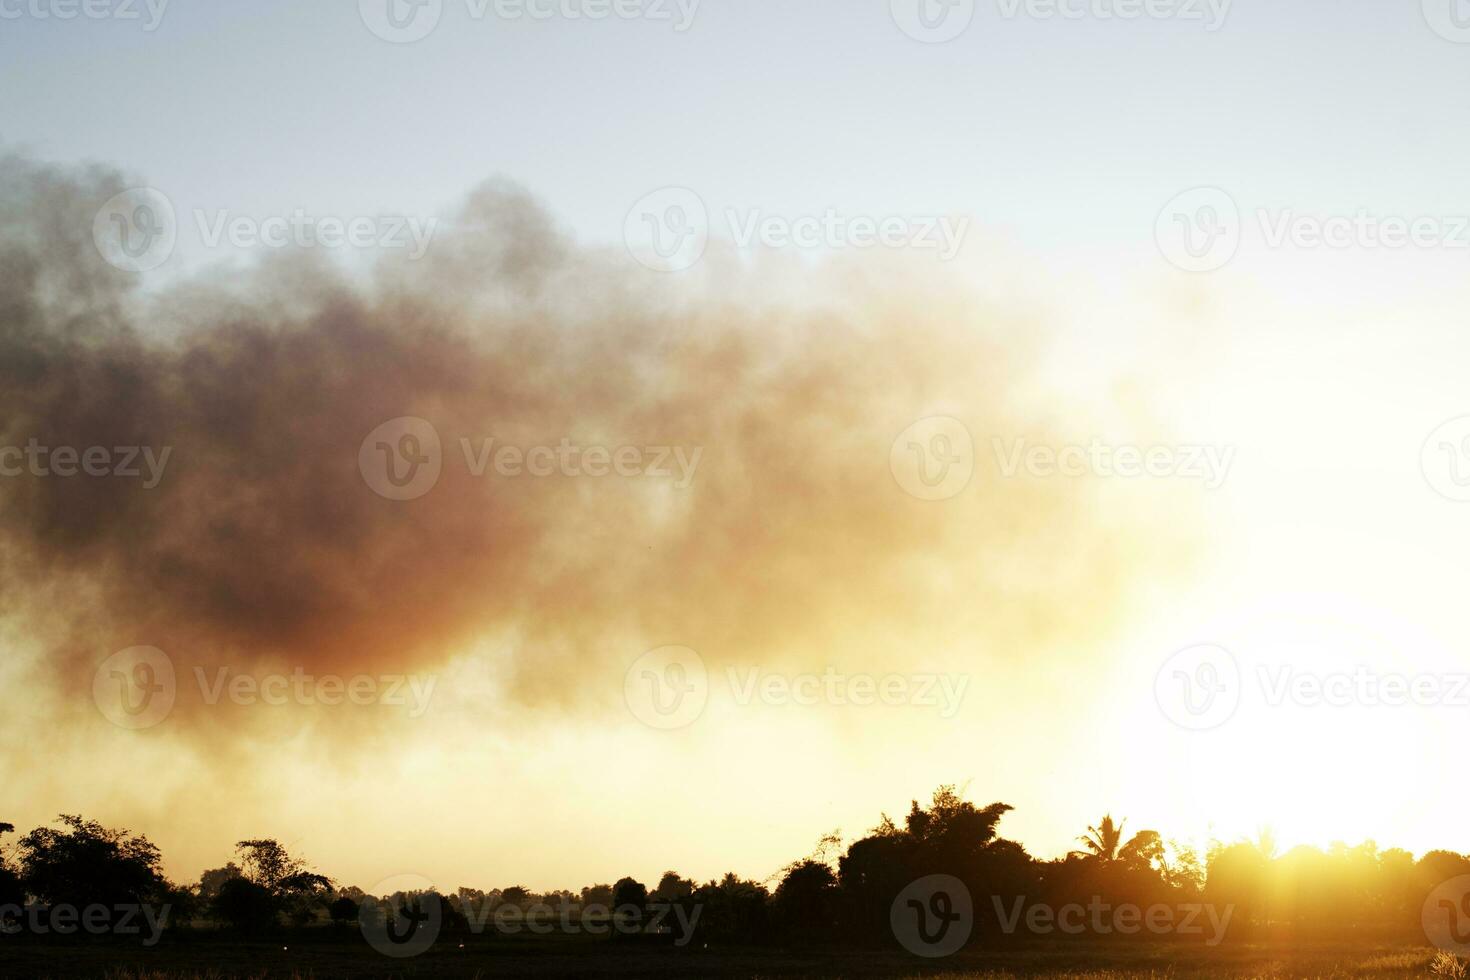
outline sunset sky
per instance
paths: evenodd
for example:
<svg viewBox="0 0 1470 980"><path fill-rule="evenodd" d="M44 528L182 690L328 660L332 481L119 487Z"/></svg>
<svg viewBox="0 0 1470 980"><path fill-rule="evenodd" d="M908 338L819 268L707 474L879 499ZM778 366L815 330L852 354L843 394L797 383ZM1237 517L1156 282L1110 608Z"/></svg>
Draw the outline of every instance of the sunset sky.
<svg viewBox="0 0 1470 980"><path fill-rule="evenodd" d="M1190 18L1044 18L981 0L968 29L943 44L908 37L887 2L708 0L670 19L476 19L462 0L445 0L437 29L410 44L375 37L357 3L215 5L173 0L156 23L15 16L0 22L0 292L0 445L173 447L156 488L110 477L0 476L1 819L26 830L64 811L148 833L180 882L226 862L237 839L276 836L343 884L417 873L442 886L574 888L622 876L769 876L838 827L849 841L946 782L1015 807L1000 828L1039 857L1061 856L1106 811L1185 842L1238 838L1270 825L1283 845L1374 839L1384 847L1469 849L1458 763L1470 709L1464 603L1470 512L1470 350L1470 201L1465 198L1470 57L1434 4L1232 3L1215 31ZM210 223L241 216L251 225L303 210L311 220L398 216L429 230L424 250L210 245ZM154 187L174 210L178 244L157 269L119 273L94 248L94 217L117 190ZM827 215L963 230L952 260L924 247L742 245L742 223L769 218L784 228ZM210 703L196 679L291 677L392 683L409 704ZM474 474L461 446L636 448L640 475ZM131 729L109 708L107 657L139 646L160 649L177 677L177 703L153 725ZM687 269L650 270L629 235L648 200L696 202L709 244ZM666 729L638 698L664 647L691 649L705 672L698 716ZM1232 202L1238 251L1208 271L1185 271L1174 219L1177 201ZM1020 442L1054 452L1167 449L1155 475L1007 470ZM933 703L858 704L824 693L811 705L741 694L767 676L863 678ZM440 441L436 484L404 500L372 473L378 445L425 448L421 418ZM1191 714L1179 678L1208 679L1201 657L1240 671L1220 681L1229 717ZM1354 222L1343 247L1272 239L1295 220ZM911 447L956 454L960 485L926 485ZM1423 242L1393 247L1372 236L1423 220ZM1420 684L1420 703L1388 703L1384 678ZM1345 699L1317 697L1310 680L1357 677Z"/></svg>

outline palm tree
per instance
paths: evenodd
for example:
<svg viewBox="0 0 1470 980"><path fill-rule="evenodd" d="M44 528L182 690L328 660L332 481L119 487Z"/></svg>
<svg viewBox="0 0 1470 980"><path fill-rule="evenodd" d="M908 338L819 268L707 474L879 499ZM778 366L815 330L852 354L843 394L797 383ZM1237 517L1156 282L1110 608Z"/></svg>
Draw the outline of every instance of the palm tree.
<svg viewBox="0 0 1470 980"><path fill-rule="evenodd" d="M1107 813L1097 826L1088 826L1088 833L1077 838L1086 850L1070 852L1068 856L1076 856L1095 861L1104 866L1110 866L1116 863L1125 865L1146 867L1163 857L1163 846L1161 837L1156 831L1148 830L1140 831L1124 842L1123 833L1126 820L1116 821Z"/></svg>

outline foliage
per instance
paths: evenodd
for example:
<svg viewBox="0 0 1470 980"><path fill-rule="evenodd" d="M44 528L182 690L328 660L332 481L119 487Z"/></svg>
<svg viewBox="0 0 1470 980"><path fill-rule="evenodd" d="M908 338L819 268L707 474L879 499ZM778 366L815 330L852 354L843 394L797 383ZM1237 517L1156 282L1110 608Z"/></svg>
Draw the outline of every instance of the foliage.
<svg viewBox="0 0 1470 980"><path fill-rule="evenodd" d="M773 909L776 919L787 938L801 943L832 938L838 925L839 899L838 879L830 866L812 859L806 859L789 867L773 897Z"/></svg>
<svg viewBox="0 0 1470 980"><path fill-rule="evenodd" d="M613 889L613 908L615 912L622 912L631 909L636 910L635 916L641 919L645 913L649 898L646 886L630 877L625 877L616 882Z"/></svg>
<svg viewBox="0 0 1470 980"><path fill-rule="evenodd" d="M328 914L332 921L339 926L358 918L360 910L360 904L349 897L344 896L336 899L328 905Z"/></svg>
<svg viewBox="0 0 1470 980"><path fill-rule="evenodd" d="M278 901L268 888L243 876L238 876L224 882L212 903L213 912L222 921L247 936L268 932L277 926L280 908Z"/></svg>
<svg viewBox="0 0 1470 980"><path fill-rule="evenodd" d="M232 876L233 863L201 879L201 888L220 882L211 906L218 917L243 933L254 934L276 928L283 916L298 926L312 920L328 900L332 884L330 879L312 871L305 862L291 855L283 845L271 838L239 841L236 849L241 858L241 865Z"/></svg>
<svg viewBox="0 0 1470 980"><path fill-rule="evenodd" d="M731 873L699 886L670 869L652 891L632 876L582 889L534 895L522 885L487 891L463 888L450 900L435 893L399 894L390 903L413 908L439 901L444 935L461 936L499 905L600 905L648 923L656 910L664 942L698 940L701 948L769 943L847 945L892 943L890 916L899 893L928 876L958 878L974 901L973 944L1007 946L1036 939L1012 924L1006 932L991 899L999 897L1006 909L1042 901L1050 907L1131 904L1140 907L1205 903L1231 911L1228 939L1320 941L1349 930L1423 941L1419 918L1430 890L1470 871L1470 856L1432 850L1416 861L1409 852L1364 844L1282 849L1268 830L1237 842L1212 842L1203 860L1195 849L1146 829L1128 835L1126 821L1106 815L1078 838L1081 847L1056 860L1036 860L1019 844L1000 836L999 823L1011 808L1003 803L973 804L950 786L940 786L925 805L915 800L900 824L884 814L875 829L843 849L839 832L823 835L813 852L760 884ZM359 888L333 890L331 882L272 838L239 841L237 862L204 872L192 892L173 888L161 874L159 852L146 838L63 814L59 828L39 827L0 854L0 905L31 898L50 904L171 904L176 922L199 907L240 933L253 936L327 919L343 927L358 916L365 897ZM695 923L693 935L668 935L680 923ZM0 835L14 830L0 822Z"/></svg>
<svg viewBox="0 0 1470 980"><path fill-rule="evenodd" d="M22 838L17 845L20 877L27 892L48 905L68 904L80 908L96 903L112 907L157 902L170 886L162 874L160 851L145 837L107 828L79 816L62 814L58 818L64 829L38 827Z"/></svg>

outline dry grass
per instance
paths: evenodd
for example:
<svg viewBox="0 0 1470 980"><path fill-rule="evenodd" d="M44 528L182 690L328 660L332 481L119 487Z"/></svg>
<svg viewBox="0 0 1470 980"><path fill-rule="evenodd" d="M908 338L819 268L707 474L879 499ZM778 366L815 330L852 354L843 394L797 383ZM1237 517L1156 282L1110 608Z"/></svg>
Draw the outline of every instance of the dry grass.
<svg viewBox="0 0 1470 980"><path fill-rule="evenodd" d="M883 952L794 951L746 949L676 953L672 950L528 944L513 946L487 944L460 950L438 950L411 960L389 960L357 945L281 946L210 941L124 956L122 950L49 950L29 958L13 947L0 956L0 980L17 977L35 980L329 980L363 977L403 980L518 977L635 978L642 980L690 977L736 980L860 980L864 978L911 978L915 980L1411 980L1470 980L1466 962L1426 947L1342 943L1311 945L1278 943L1211 948L1196 946L1102 945L987 953L967 952L938 964Z"/></svg>

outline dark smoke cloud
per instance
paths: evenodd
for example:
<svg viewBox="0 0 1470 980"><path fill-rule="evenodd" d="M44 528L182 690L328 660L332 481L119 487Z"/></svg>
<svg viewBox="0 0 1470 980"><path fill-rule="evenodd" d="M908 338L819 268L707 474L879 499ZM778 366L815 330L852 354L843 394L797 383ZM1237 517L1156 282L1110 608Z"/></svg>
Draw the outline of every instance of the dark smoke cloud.
<svg viewBox="0 0 1470 980"><path fill-rule="evenodd" d="M887 657L890 670L944 649L976 664L1106 630L1138 579L1182 558L1165 548L1138 554L1130 515L1101 516L1078 483L997 480L988 461L990 436L1047 438L1035 409L1036 328L934 277L896 267L886 280L865 263L797 273L746 268L717 252L692 276L656 276L617 254L573 245L518 188L492 183L476 191L419 262L385 262L364 280L304 252L151 293L102 261L89 238L93 213L127 182L107 171L63 171L9 158L0 181L0 445L172 447L162 483L90 477L0 479L0 585L3 614L46 648L46 673L67 688L84 688L102 657L135 643L162 647L179 665L349 673L432 669L488 637L516 651L508 672L513 696L528 705L576 705L621 679L621 667L647 648L675 642L697 648L712 664ZM671 478L471 477L459 450L460 437L514 444L702 447L694 484L679 490ZM964 419L983 458L965 495L939 504L906 496L888 471L893 438L919 418L940 413ZM443 476L418 500L389 501L368 488L357 452L368 432L402 415L430 420L443 439Z"/></svg>

